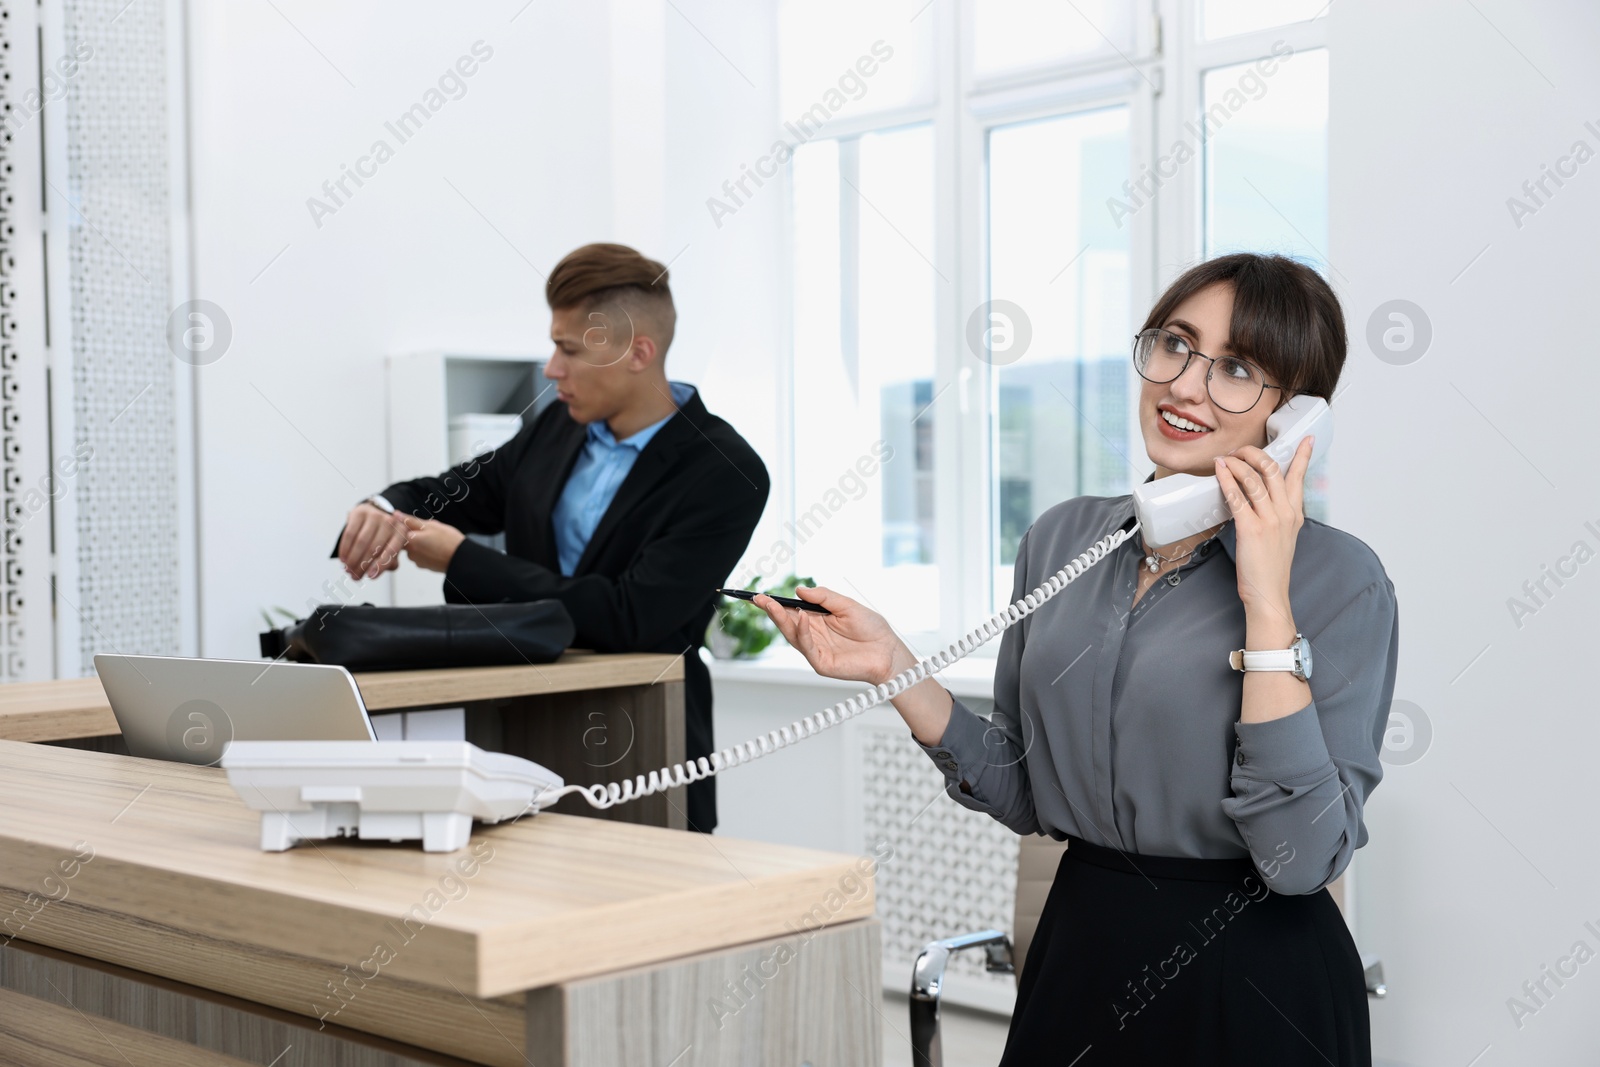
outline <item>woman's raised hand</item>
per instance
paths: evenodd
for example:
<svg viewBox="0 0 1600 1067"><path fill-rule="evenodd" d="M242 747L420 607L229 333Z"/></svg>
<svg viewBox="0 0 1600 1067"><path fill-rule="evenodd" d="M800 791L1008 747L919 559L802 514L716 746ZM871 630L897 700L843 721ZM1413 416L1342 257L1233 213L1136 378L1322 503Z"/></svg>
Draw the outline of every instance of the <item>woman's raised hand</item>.
<svg viewBox="0 0 1600 1067"><path fill-rule="evenodd" d="M818 675L878 685L915 660L882 616L845 596L822 587L801 587L796 590L795 597L817 604L832 613L828 615L783 606L764 594L755 597L753 603L764 610L790 644L802 653Z"/></svg>

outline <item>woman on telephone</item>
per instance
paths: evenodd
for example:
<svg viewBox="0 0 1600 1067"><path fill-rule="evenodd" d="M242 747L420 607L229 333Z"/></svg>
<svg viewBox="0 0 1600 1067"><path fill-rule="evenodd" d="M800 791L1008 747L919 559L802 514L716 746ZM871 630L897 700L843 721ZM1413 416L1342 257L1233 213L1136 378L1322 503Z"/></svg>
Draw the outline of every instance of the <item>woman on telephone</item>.
<svg viewBox="0 0 1600 1067"><path fill-rule="evenodd" d="M1303 515L1303 484L1314 441L1302 441L1286 471L1263 452L1267 416L1297 393L1331 399L1346 356L1346 331L1337 298L1317 272L1288 258L1240 253L1201 263L1181 275L1156 303L1134 343L1141 430L1156 479L1180 472L1218 478L1231 518L1174 544L1150 545L1133 537L1002 636L995 673L993 720L982 719L931 677L900 693L892 702L946 781L949 796L1022 834L1043 833L1069 842L1022 971L1003 1064L1370 1065L1369 1026L1362 967L1350 934L1327 890L1366 839L1362 806L1382 775L1379 754L1397 669L1398 627L1395 592L1378 558L1360 539ZM881 615L821 586L796 591L832 615L790 610L763 596L756 601L822 676L881 684L918 661ZM1131 495L1067 499L1044 511L1019 542L1012 599L1018 600L1098 540L1135 522Z"/></svg>

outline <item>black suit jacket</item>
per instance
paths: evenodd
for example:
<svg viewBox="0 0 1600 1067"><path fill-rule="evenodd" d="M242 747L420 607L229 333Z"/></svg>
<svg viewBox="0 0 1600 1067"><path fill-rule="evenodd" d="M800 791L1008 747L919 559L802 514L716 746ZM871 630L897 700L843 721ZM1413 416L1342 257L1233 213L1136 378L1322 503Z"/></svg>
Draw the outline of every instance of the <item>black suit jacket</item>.
<svg viewBox="0 0 1600 1067"><path fill-rule="evenodd" d="M713 752L711 681L699 651L717 599L712 591L724 583L745 550L767 500L771 483L760 457L728 423L708 413L697 390L644 447L598 525L571 577L561 576L552 521L553 512L586 438L586 426L572 419L564 402L551 404L505 445L443 474L389 485L382 493L398 510L443 522L469 533L505 533L505 554L467 539L453 555L443 579L446 602L484 604L554 598L565 604L576 626L575 645L603 652L649 652L684 655L686 750L691 761ZM688 827L708 832L716 825L715 778L687 787Z"/></svg>

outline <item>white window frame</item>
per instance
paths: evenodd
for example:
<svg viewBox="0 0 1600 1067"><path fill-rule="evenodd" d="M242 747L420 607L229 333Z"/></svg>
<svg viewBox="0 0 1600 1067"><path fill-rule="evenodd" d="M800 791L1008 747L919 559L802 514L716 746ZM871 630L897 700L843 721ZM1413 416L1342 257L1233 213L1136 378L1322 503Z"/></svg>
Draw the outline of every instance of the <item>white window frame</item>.
<svg viewBox="0 0 1600 1067"><path fill-rule="evenodd" d="M935 285L935 409L935 548L940 584L938 629L901 630L916 652L925 656L955 639L991 613L993 490L991 479L990 367L965 350L967 317L988 297L986 151L989 132L996 127L1122 104L1129 108L1130 175L1138 176L1181 136L1184 122L1200 115L1203 77L1207 70L1263 58L1280 39L1299 52L1328 46L1325 17L1211 41L1199 40L1200 0L1146 0L1134 17L1134 48L1129 54L1050 64L980 79L975 73L975 0L933 0L919 18L933 18L935 103L841 120L825 132L826 138L841 140L919 122L932 122L934 140L934 262L952 283ZM1161 185L1152 203L1130 216L1130 305L1136 317L1153 304L1161 289L1203 254L1204 158L1199 155ZM787 508L792 519L795 507L792 457L799 442L790 437ZM1137 390L1130 390L1130 425L1137 425ZM973 655L994 657L1000 643L992 641ZM1146 474L1151 469L1143 456L1130 456ZM785 410L780 417L794 428L793 412ZM917 620L890 619L902 627Z"/></svg>

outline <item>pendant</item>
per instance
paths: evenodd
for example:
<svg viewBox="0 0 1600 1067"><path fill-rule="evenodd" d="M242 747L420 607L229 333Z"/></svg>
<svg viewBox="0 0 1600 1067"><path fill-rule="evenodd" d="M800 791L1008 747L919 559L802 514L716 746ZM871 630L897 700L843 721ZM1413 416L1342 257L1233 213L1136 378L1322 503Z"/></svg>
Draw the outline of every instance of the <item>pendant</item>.
<svg viewBox="0 0 1600 1067"><path fill-rule="evenodd" d="M1146 556L1145 561L1149 572L1154 573L1158 570L1159 565L1155 556Z"/></svg>

